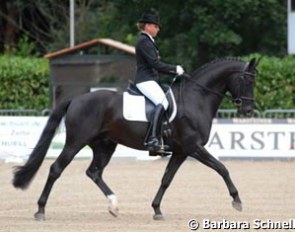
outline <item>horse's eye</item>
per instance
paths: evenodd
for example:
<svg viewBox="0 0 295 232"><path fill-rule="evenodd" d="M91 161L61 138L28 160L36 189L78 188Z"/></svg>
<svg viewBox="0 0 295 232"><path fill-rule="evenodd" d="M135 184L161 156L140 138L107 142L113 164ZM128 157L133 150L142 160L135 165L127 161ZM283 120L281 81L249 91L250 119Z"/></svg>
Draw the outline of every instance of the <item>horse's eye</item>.
<svg viewBox="0 0 295 232"><path fill-rule="evenodd" d="M240 98L236 98L238 99L234 99L234 103L237 105L241 105L242 103L242 99Z"/></svg>

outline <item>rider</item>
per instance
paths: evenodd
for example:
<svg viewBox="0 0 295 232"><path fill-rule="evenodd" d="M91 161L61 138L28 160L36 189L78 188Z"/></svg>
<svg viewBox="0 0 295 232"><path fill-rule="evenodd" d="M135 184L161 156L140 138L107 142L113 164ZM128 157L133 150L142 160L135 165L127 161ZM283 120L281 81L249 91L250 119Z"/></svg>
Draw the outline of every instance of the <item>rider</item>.
<svg viewBox="0 0 295 232"><path fill-rule="evenodd" d="M168 103L165 94L159 84L159 79L158 72L173 75L180 75L184 74L184 69L179 65L166 64L160 60L159 51L155 43L154 39L157 35L160 29L160 20L159 15L151 13L144 13L138 22L137 27L141 32L138 38L136 46L136 59L137 65L136 70L135 83L138 89L150 100L156 105L151 123L152 123L151 134L148 139L147 146L148 150L153 151L160 151L162 147L161 142L161 130L163 114L168 109Z"/></svg>

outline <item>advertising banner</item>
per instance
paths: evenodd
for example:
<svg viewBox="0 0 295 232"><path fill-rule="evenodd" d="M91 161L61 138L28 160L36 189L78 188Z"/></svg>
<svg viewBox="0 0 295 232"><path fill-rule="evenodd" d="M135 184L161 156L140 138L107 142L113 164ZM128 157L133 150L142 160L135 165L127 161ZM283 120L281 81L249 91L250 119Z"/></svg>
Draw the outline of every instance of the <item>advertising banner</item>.
<svg viewBox="0 0 295 232"><path fill-rule="evenodd" d="M295 122L290 119L288 120L255 119L236 119L225 122L214 123L211 131L210 138L205 148L217 157L233 157L237 158L254 157L270 158L295 157Z"/></svg>
<svg viewBox="0 0 295 232"><path fill-rule="evenodd" d="M295 158L295 119L278 120L266 119L233 119L231 120L214 120L209 139L205 147L211 154L217 158ZM4 116L0 118L0 159L8 161L21 161L28 158L38 140L47 121L48 117L8 117ZM47 154L47 158L56 157L59 155L64 145L65 137L65 129L63 121L58 129ZM131 149L119 145L114 155L116 157L134 157L140 159L148 159L148 152ZM84 147L76 157L92 157L92 150L88 147Z"/></svg>

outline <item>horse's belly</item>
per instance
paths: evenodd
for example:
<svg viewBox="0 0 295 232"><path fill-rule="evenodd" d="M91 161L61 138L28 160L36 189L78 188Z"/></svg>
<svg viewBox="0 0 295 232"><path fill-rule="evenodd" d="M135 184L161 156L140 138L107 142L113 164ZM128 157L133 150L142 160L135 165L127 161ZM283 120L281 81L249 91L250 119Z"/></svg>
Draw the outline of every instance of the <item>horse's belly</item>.
<svg viewBox="0 0 295 232"><path fill-rule="evenodd" d="M124 120L122 120L126 122L115 123L117 124L115 126L114 124L109 132L109 135L112 140L118 143L128 147L141 150L145 150L144 142L146 137L146 135L148 128L148 123L140 122L128 122Z"/></svg>

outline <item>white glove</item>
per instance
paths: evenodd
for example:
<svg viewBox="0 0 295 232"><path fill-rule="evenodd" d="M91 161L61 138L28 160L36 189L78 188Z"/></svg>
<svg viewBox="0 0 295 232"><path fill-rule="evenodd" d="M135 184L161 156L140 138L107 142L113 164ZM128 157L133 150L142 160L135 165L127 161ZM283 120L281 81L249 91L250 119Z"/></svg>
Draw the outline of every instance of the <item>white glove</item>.
<svg viewBox="0 0 295 232"><path fill-rule="evenodd" d="M181 76L182 75L184 74L184 70L182 66L178 65L176 67L176 71L177 75Z"/></svg>

